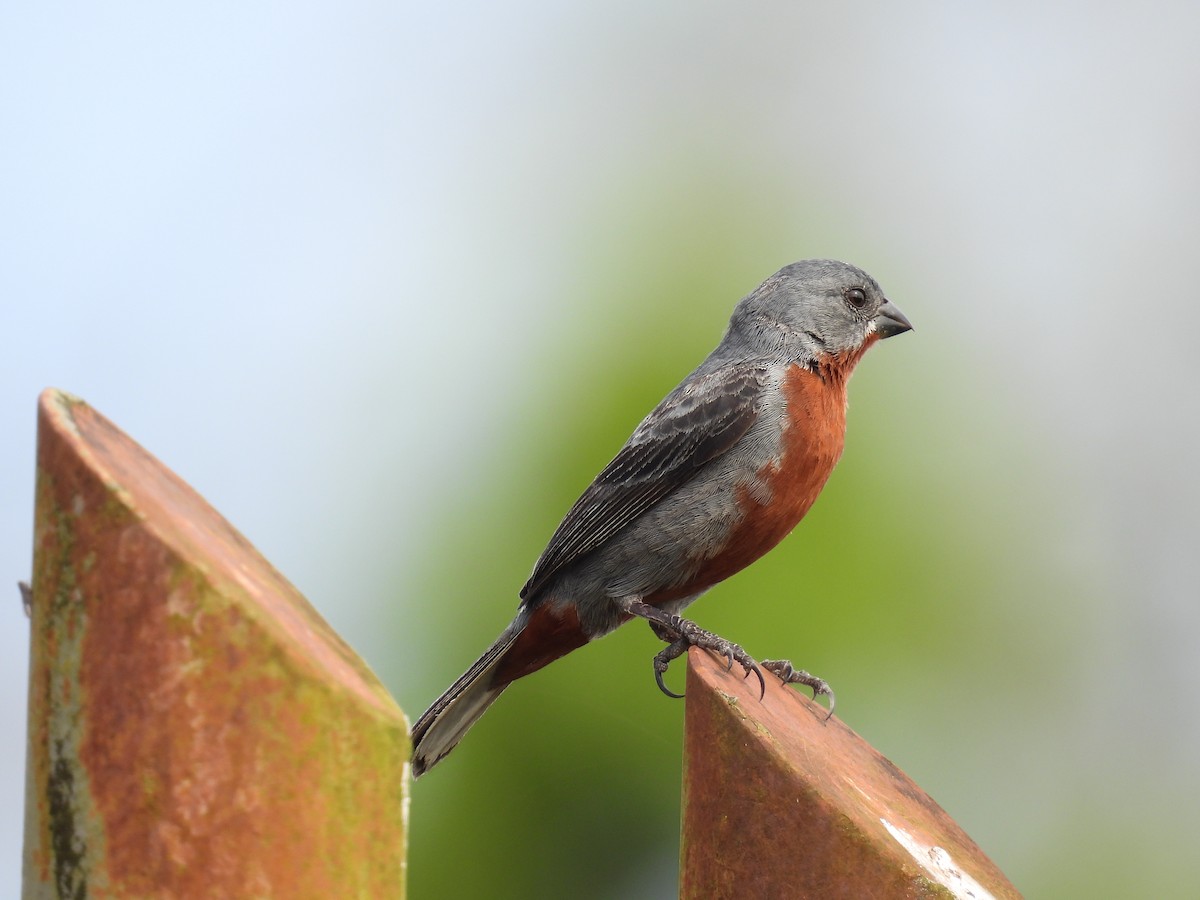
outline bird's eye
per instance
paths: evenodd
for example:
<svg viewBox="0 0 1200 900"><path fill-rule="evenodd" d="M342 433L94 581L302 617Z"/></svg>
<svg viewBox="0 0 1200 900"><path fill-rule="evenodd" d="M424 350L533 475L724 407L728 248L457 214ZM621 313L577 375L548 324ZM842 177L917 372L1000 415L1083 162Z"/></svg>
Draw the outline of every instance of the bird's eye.
<svg viewBox="0 0 1200 900"><path fill-rule="evenodd" d="M845 297L848 303L856 309L861 309L867 305L867 296L864 290L858 287L850 288L845 291Z"/></svg>

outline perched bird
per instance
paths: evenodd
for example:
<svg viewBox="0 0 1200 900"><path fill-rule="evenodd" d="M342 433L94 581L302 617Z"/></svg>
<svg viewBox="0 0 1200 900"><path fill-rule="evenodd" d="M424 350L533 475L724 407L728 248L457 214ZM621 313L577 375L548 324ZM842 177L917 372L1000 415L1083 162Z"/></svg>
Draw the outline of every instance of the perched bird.
<svg viewBox="0 0 1200 900"><path fill-rule="evenodd" d="M420 717L413 730L413 772L417 777L445 757L509 684L636 617L647 620L658 636L670 644L653 659L659 688L668 663L694 645L717 652L763 680L759 665L739 647L677 615L703 592L758 559L787 535L813 504L843 451L848 379L863 354L877 341L910 330L912 326L867 273L843 262L809 259L783 267L737 304L723 339L712 353L660 402L566 514L521 591L517 616L488 650ZM766 661L761 665L787 682L804 684L834 700L827 683L783 661Z"/></svg>

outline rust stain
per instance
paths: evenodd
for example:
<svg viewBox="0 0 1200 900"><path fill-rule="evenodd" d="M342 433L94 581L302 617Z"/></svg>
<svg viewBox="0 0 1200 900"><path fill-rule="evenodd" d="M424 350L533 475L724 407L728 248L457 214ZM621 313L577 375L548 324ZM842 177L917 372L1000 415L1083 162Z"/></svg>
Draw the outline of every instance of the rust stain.
<svg viewBox="0 0 1200 900"><path fill-rule="evenodd" d="M38 810L27 843L27 875L56 885L60 896L117 897L403 897L408 748L404 718L373 675L285 579L192 490L88 406L48 391L41 405L29 757Z"/></svg>
<svg viewBox="0 0 1200 900"><path fill-rule="evenodd" d="M954 896L894 835L898 829L922 846L935 848L996 898L1019 898L1019 893L953 819L910 779L837 718L826 722L824 709L770 677L765 698L759 703L756 684L724 669L723 662L694 648L689 654L686 721L681 898L711 900L740 897L835 898L926 898Z"/></svg>
<svg viewBox="0 0 1200 900"><path fill-rule="evenodd" d="M280 638L305 645L310 663L326 670L347 688L358 692L363 701L390 715L394 706L354 651L327 625L297 590L264 559L254 546L182 480L92 408L80 402L70 408L70 418L84 448L113 490L114 500L128 504L151 531L186 559L203 562L208 577L218 589L236 589L249 597L248 611L262 613L263 626L285 632Z"/></svg>

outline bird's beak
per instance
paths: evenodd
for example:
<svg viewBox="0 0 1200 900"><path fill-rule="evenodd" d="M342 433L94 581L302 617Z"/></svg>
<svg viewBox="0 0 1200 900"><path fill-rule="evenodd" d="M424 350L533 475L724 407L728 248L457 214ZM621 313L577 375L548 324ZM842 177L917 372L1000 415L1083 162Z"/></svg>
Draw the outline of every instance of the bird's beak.
<svg viewBox="0 0 1200 900"><path fill-rule="evenodd" d="M889 301L885 301L880 308L874 321L880 339L884 339L912 330L912 325L900 310Z"/></svg>

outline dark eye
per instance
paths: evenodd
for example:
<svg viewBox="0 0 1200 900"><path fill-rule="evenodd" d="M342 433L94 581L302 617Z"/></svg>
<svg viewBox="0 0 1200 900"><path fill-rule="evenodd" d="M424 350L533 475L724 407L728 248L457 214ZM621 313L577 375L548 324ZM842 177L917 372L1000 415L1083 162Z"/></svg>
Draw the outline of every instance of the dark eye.
<svg viewBox="0 0 1200 900"><path fill-rule="evenodd" d="M864 290L858 287L850 288L845 291L845 297L848 303L856 309L861 309L867 305L867 296Z"/></svg>

